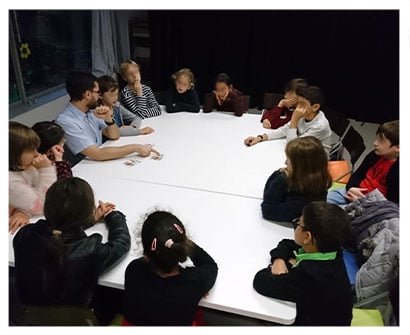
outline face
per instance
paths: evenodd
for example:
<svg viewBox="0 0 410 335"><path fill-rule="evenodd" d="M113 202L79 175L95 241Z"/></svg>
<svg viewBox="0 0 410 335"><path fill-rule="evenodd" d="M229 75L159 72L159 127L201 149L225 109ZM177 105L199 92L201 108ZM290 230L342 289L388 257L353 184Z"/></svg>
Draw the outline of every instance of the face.
<svg viewBox="0 0 410 335"><path fill-rule="evenodd" d="M182 74L175 80L176 89L180 94L184 93L192 87L190 79L188 75Z"/></svg>
<svg viewBox="0 0 410 335"><path fill-rule="evenodd" d="M115 90L108 91L102 94L102 100L105 106L112 106L116 104L118 100L118 89L113 89Z"/></svg>
<svg viewBox="0 0 410 335"><path fill-rule="evenodd" d="M300 96L298 96L297 99L297 106L298 106L306 108L306 116L310 116L311 114L316 112L319 108L320 106L319 104L315 104L311 105L310 101Z"/></svg>
<svg viewBox="0 0 410 335"><path fill-rule="evenodd" d="M29 150L24 150L20 158L21 164L23 169L26 169L31 166L34 159L39 156L39 154L36 149L34 149Z"/></svg>
<svg viewBox="0 0 410 335"><path fill-rule="evenodd" d="M377 137L373 143L375 149L375 153L380 156L386 157L388 159L398 158L397 157L399 153L399 146L392 146L390 141L386 138L384 137L379 134L375 136Z"/></svg>
<svg viewBox="0 0 410 335"><path fill-rule="evenodd" d="M138 67L134 65L129 65L125 75L125 78L129 85L133 86L136 82L140 82L141 81L141 77L140 72Z"/></svg>
<svg viewBox="0 0 410 335"><path fill-rule="evenodd" d="M286 98L284 99L290 100L294 100L295 102L295 106L297 103L297 98L298 98L294 90L292 90L287 92L286 92L284 97Z"/></svg>
<svg viewBox="0 0 410 335"><path fill-rule="evenodd" d="M215 91L217 96L220 97L225 97L229 92L230 88L226 83L222 82L217 82L215 85Z"/></svg>
<svg viewBox="0 0 410 335"><path fill-rule="evenodd" d="M304 220L303 215L302 215L296 225L294 232L294 239L296 243L300 246L303 246L306 238L306 234L308 234L303 230L304 226ZM296 218L295 221L297 221ZM294 223L293 223L294 225L296 224Z"/></svg>
<svg viewBox="0 0 410 335"><path fill-rule="evenodd" d="M88 108L91 109L95 109L98 105L98 101L100 97L99 92L99 86L97 82L94 82L94 86L92 90L90 90L91 94L91 97L87 105Z"/></svg>

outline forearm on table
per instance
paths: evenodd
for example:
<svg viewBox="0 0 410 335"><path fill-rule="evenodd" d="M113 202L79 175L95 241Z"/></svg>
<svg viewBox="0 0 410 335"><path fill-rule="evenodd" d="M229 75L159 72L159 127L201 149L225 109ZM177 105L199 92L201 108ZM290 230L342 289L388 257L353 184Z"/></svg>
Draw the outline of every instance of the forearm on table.
<svg viewBox="0 0 410 335"><path fill-rule="evenodd" d="M86 156L94 160L98 161L102 161L116 159L120 158L132 153L137 152L138 144L127 144L129 145L118 146L102 147L98 147L88 148L82 151L81 153Z"/></svg>

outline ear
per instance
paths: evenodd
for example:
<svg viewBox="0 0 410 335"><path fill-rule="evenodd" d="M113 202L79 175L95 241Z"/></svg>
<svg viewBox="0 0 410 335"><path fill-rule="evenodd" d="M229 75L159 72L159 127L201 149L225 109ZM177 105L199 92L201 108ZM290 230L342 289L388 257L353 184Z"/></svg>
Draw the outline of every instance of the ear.
<svg viewBox="0 0 410 335"><path fill-rule="evenodd" d="M316 103L312 105L312 108L314 112L316 112L320 109L321 105L318 103Z"/></svg>
<svg viewBox="0 0 410 335"><path fill-rule="evenodd" d="M313 242L313 237L310 231L304 231L305 235L304 240L303 238L303 242L306 246L308 244L312 244Z"/></svg>
<svg viewBox="0 0 410 335"><path fill-rule="evenodd" d="M232 91L233 87L232 83L230 86L229 84L229 91Z"/></svg>

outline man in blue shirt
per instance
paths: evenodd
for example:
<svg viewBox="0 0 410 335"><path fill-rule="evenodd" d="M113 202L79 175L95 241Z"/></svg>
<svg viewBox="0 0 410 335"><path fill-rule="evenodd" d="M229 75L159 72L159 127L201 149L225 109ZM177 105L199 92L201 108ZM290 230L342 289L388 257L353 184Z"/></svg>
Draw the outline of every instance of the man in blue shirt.
<svg viewBox="0 0 410 335"><path fill-rule="evenodd" d="M147 156L152 152L160 154L149 145L133 144L118 146L99 147L102 143L102 135L112 140L117 140L120 136L120 132L118 127L113 119L109 108L102 106L98 106L99 94L99 87L97 79L94 75L82 72L72 72L66 82L66 88L70 97L70 101L65 109L57 116L56 121L65 131L66 145L74 155L81 154L97 161L110 160L120 158L135 152L142 156Z"/></svg>

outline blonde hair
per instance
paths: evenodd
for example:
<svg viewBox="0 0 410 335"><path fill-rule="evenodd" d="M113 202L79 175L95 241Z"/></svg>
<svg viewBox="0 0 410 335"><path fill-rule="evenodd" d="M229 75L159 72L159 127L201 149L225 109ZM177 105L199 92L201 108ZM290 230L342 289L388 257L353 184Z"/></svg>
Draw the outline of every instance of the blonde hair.
<svg viewBox="0 0 410 335"><path fill-rule="evenodd" d="M291 173L289 174L288 185L290 191L301 193L311 200L324 200L327 194L327 190L331 185L331 178L328 171L328 160L327 155L320 140L312 136L303 137L297 138L287 143L285 150L286 155L290 162L291 166Z"/></svg>
<svg viewBox="0 0 410 335"><path fill-rule="evenodd" d="M120 69L120 74L123 79L126 80L126 73L129 67L132 65L136 66L138 69L139 71L140 69L140 68L139 64L132 60L127 60L122 63L121 62Z"/></svg>
<svg viewBox="0 0 410 335"><path fill-rule="evenodd" d="M172 74L171 78L174 82L182 75L186 75L190 79L191 85L191 89L193 88L195 83L195 79L192 71L188 68L183 68Z"/></svg>

